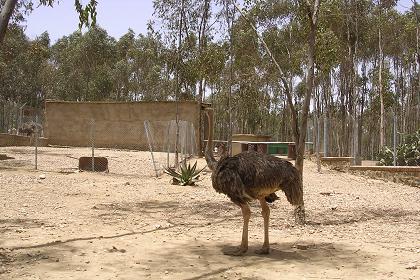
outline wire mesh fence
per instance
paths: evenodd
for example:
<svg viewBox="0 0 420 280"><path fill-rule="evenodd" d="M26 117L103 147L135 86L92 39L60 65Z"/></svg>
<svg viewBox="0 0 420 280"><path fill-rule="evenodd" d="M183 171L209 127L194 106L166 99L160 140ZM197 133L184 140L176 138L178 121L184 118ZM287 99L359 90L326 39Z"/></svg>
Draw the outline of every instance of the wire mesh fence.
<svg viewBox="0 0 420 280"><path fill-rule="evenodd" d="M28 135L33 134L35 130L36 125L40 136L43 136L44 132L43 130L44 116L42 109L29 106L25 103L21 103L12 101L0 101L0 133L3 133L13 135Z"/></svg>
<svg viewBox="0 0 420 280"><path fill-rule="evenodd" d="M177 167L180 162L190 158L197 153L197 146L194 126L191 122L185 121L179 121L173 120L169 121L153 121L153 122L146 120L144 123L145 132L147 137L148 145L151 156L153 166L156 176L162 175L164 168L170 167Z"/></svg>
<svg viewBox="0 0 420 280"><path fill-rule="evenodd" d="M86 119L80 128L77 146L60 145L60 144L49 145L48 139L43 137L43 128L40 117L36 116L31 123L31 128L28 134L23 135L1 134L0 139L0 168L14 168L37 169L42 171L68 173L83 171L107 172L124 175L147 175L158 176L162 174L164 167L175 166L182 160L190 157L197 153L194 125L190 122L179 121L177 126L176 121L145 121L144 123L118 122L108 120Z"/></svg>

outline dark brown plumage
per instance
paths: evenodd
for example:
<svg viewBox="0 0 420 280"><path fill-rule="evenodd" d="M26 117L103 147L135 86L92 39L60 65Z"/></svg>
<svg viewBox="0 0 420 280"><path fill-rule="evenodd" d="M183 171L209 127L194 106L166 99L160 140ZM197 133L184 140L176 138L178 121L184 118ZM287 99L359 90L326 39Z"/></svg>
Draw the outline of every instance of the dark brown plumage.
<svg viewBox="0 0 420 280"><path fill-rule="evenodd" d="M264 218L264 243L262 249L256 252L264 254L269 253L268 229L269 215L270 210L266 202L274 202L278 197L274 192L282 190L291 204L299 207L303 207L303 192L299 174L296 168L289 162L273 156L251 151L243 152L234 156L224 156L217 162L214 157L212 152L213 124L213 113L212 109L207 109L207 113L209 122L209 140L207 143L205 156L209 168L213 171L212 176L212 183L213 187L217 192L225 194L236 204L241 207L244 220L244 223L241 246L225 254L236 255L241 255L247 251L248 247L248 224L250 216L250 209L248 203L255 199L259 200L262 208L262 214Z"/></svg>

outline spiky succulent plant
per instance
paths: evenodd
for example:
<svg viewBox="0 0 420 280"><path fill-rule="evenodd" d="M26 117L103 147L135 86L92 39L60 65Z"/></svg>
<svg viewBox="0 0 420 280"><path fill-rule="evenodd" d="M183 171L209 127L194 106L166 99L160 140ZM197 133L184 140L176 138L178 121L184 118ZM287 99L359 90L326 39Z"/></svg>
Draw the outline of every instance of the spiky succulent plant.
<svg viewBox="0 0 420 280"><path fill-rule="evenodd" d="M164 172L169 175L173 177L173 184L185 186L188 185L193 186L198 179L199 179L200 173L204 170L205 166L202 170L197 170L197 160L192 167L190 163L187 164L185 160L183 160L178 170L171 168L168 167L164 169Z"/></svg>

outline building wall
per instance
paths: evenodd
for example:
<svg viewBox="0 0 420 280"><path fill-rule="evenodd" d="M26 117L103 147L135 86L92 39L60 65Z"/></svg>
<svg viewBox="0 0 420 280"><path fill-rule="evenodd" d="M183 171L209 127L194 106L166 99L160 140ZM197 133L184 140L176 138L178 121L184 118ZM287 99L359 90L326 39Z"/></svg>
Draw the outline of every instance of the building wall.
<svg viewBox="0 0 420 280"><path fill-rule="evenodd" d="M34 142L33 136L32 138L27 136L18 135L14 135L10 134L0 133L0 147L3 146L33 146L34 144L33 140ZM41 137L38 140L38 146L47 146L48 139Z"/></svg>
<svg viewBox="0 0 420 280"><path fill-rule="evenodd" d="M124 148L128 148L148 150L148 142L144 127L144 121L149 120L152 124L154 132L156 148L162 147L168 121L176 119L176 102L140 102L123 103L115 102L77 102L47 101L45 105L45 119L44 132L49 144L56 145L81 146L90 146L91 136L91 123L94 119L95 133L94 138L96 147ZM200 107L197 102L179 102L179 109L180 120L188 121L193 123L195 131L196 142L198 145L199 139L199 121Z"/></svg>

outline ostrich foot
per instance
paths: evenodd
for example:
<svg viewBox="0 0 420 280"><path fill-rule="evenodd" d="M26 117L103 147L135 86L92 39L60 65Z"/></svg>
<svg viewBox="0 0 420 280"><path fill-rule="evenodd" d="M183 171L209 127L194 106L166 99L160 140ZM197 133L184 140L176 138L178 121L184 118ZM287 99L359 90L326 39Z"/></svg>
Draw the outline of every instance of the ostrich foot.
<svg viewBox="0 0 420 280"><path fill-rule="evenodd" d="M260 249L258 249L254 252L257 254L262 255L270 254L269 253L270 250L268 246L264 246Z"/></svg>
<svg viewBox="0 0 420 280"><path fill-rule="evenodd" d="M223 254L233 256L240 256L244 255L247 251L248 248L240 246L233 246L235 247L231 247L225 248L223 250Z"/></svg>

